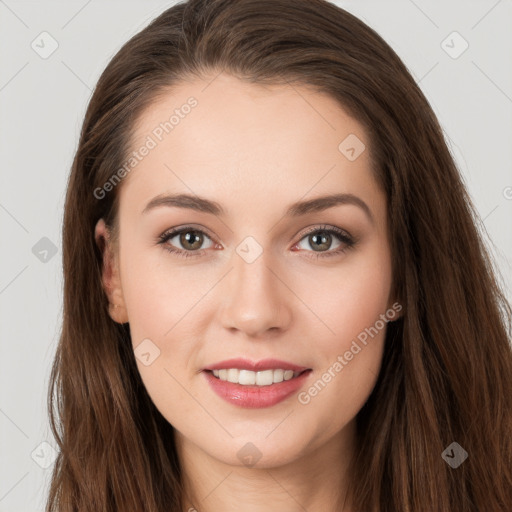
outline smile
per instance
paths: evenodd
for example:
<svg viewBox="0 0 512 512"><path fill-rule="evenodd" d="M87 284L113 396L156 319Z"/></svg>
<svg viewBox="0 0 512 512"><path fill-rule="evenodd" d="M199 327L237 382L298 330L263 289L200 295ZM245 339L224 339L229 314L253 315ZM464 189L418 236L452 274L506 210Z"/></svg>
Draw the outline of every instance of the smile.
<svg viewBox="0 0 512 512"><path fill-rule="evenodd" d="M290 380L299 376L301 372L297 371L280 369L270 369L262 371L255 371L233 368L223 369L213 370L212 372L215 377L223 381L248 386L267 386Z"/></svg>
<svg viewBox="0 0 512 512"><path fill-rule="evenodd" d="M231 368L225 369L205 370L201 372L212 391L221 398L232 405L244 408L263 408L270 407L282 402L296 393L305 385L312 373L311 369L297 371L280 369L255 371ZM233 382L227 380L228 376L237 381ZM256 382L264 382L259 384Z"/></svg>

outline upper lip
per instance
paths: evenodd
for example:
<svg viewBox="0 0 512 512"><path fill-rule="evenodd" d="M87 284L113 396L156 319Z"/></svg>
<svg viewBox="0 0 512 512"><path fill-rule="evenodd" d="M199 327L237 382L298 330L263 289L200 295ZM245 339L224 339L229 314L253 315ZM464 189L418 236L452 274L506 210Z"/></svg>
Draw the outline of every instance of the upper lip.
<svg viewBox="0 0 512 512"><path fill-rule="evenodd" d="M234 358L215 363L204 368L204 370L213 370L228 369L232 368L249 370L254 371L262 371L272 369L292 370L296 372L301 372L308 369L307 367L301 366L288 362L276 359L265 359L258 361L253 361L243 358Z"/></svg>

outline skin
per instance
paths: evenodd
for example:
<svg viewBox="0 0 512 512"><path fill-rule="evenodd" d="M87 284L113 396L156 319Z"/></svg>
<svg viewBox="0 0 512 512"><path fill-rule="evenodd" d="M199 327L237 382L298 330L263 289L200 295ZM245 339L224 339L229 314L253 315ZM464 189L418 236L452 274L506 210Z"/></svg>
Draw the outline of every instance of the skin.
<svg viewBox="0 0 512 512"><path fill-rule="evenodd" d="M355 417L371 393L381 365L385 327L306 405L299 403L297 393L271 408L244 409L225 402L210 389L201 370L210 364L233 357L245 357L256 361L270 356L313 369L301 391L306 390L350 348L352 342L394 304L385 196L370 171L369 142L363 128L330 97L301 86L262 87L221 73L217 78L184 82L149 107L136 125L133 148L138 148L160 122L193 95L199 103L126 177L120 189L120 247L105 251L103 284L113 306L109 313L115 322L129 322L134 350L146 338L160 349L160 354L148 367L136 359L142 380L160 413L175 427L175 437L188 495L182 510L266 512L280 510L339 511L346 492L348 463L355 446ZM168 252L156 241L165 230L190 224L205 231L202 255L184 259ZM285 209L293 202L333 193L353 193L371 208L373 223L357 205L345 204L297 218L284 218ZM162 193L191 193L214 200L226 210L225 217L174 207L163 207L141 214L148 201ZM335 256L314 259L314 255L334 251L345 244L332 235L331 244L315 251L305 228L336 225L358 240L355 246ZM350 161L337 149L340 142L353 132L368 148L354 161ZM254 237L263 253L249 264L235 250L248 235ZM253 467L245 466L236 453L249 442L256 446L262 456ZM176 236L166 243L189 253L193 251ZM96 225L96 240L109 236L102 219Z"/></svg>

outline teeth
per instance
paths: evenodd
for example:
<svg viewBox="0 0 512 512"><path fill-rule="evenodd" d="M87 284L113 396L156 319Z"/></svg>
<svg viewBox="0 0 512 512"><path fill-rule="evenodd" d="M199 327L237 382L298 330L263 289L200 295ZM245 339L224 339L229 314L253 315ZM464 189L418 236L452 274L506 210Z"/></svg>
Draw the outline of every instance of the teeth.
<svg viewBox="0 0 512 512"><path fill-rule="evenodd" d="M249 385L266 386L284 381L286 381L298 376L300 372L295 372L291 370L286 370L280 369L260 371L256 372L248 370L231 368L232 369L227 369L213 370L213 375L221 380L244 385Z"/></svg>

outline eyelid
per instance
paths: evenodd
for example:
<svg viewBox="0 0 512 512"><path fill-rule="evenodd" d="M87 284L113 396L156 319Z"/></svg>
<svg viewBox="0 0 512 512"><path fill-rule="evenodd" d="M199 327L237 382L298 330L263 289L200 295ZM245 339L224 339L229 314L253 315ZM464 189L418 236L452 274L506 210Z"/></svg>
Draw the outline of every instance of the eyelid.
<svg viewBox="0 0 512 512"><path fill-rule="evenodd" d="M333 231L337 234L341 236L341 235L351 239L355 241L355 237L351 235L348 231L333 225L322 224L320 225L316 224L304 229L306 230L301 232L300 233L300 237L299 241L306 236L312 233L319 231Z"/></svg>
<svg viewBox="0 0 512 512"><path fill-rule="evenodd" d="M212 240L216 240L215 236L210 233L210 231L202 226L198 226L191 224L187 224L187 225L170 228L165 231L156 238L159 240L164 239L170 235L175 236L186 230L195 231L205 234Z"/></svg>

